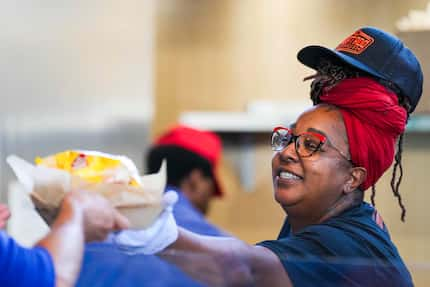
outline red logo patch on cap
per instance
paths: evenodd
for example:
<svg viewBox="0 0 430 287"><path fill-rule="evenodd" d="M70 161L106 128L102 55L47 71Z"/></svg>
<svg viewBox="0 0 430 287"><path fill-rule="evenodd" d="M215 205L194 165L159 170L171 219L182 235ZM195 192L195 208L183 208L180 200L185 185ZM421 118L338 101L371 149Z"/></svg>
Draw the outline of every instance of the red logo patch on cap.
<svg viewBox="0 0 430 287"><path fill-rule="evenodd" d="M360 54L365 50L374 42L374 38L366 34L360 30L358 30L353 34L346 39L340 44L336 47L337 52L338 51L342 51L354 54Z"/></svg>

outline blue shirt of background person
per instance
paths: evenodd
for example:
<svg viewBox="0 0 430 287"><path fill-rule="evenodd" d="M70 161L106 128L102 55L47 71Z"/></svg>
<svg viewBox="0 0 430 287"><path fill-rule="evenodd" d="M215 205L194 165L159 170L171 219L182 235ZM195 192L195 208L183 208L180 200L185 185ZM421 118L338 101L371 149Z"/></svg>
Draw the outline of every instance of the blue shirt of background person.
<svg viewBox="0 0 430 287"><path fill-rule="evenodd" d="M150 149L145 159L148 173L157 173L163 159L167 159L167 178L168 186L165 190L174 190L178 192L179 199L174 208L173 213L178 225L199 234L214 236L224 236L226 235L204 218L209 209L210 201L215 197L223 195L216 170L221 153L221 142L218 136L211 132L199 130L184 126L176 126L158 138ZM130 256L122 253L110 244L87 244L81 273L76 286L119 286L123 287L136 286L203 286L186 275L176 267L164 261L153 255L138 255Z"/></svg>

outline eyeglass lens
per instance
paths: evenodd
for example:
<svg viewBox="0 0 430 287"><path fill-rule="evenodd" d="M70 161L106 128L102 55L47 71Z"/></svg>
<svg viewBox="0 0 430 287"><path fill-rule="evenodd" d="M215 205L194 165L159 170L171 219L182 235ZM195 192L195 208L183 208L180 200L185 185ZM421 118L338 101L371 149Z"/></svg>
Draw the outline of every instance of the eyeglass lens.
<svg viewBox="0 0 430 287"><path fill-rule="evenodd" d="M303 157L307 157L312 155L313 153L317 151L321 144L321 140L317 137L309 133L304 133L297 136L294 136L290 130L286 129L278 129L273 132L272 137L272 149L275 151L280 151L284 149L293 141L295 141L295 147L298 154Z"/></svg>

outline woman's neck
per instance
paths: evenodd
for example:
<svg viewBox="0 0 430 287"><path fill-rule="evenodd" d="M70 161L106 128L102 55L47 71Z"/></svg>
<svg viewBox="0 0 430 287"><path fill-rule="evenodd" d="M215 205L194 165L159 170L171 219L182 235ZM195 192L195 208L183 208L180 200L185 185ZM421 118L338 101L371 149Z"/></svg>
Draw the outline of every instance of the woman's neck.
<svg viewBox="0 0 430 287"><path fill-rule="evenodd" d="M295 233L308 226L321 223L331 218L339 215L345 211L360 204L363 200L364 195L362 191L357 189L352 192L346 194L342 194L332 205L321 213L316 215L308 216L300 216L294 215L294 211L293 213L287 212L289 214L288 218L291 228L292 232Z"/></svg>

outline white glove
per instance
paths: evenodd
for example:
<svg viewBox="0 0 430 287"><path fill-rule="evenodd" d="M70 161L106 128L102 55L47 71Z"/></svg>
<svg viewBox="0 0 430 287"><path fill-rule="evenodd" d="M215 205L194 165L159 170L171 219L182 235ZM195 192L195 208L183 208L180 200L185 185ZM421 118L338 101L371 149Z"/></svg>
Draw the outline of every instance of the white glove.
<svg viewBox="0 0 430 287"><path fill-rule="evenodd" d="M108 241L113 243L123 252L131 255L138 254L144 254L148 255L157 253L163 250L177 239L178 235L178 228L172 212L174 204L178 201L178 194L174 191L170 190L163 194L163 202L164 208L162 212L155 222L148 228L140 230L125 230L115 234L111 234Z"/></svg>

